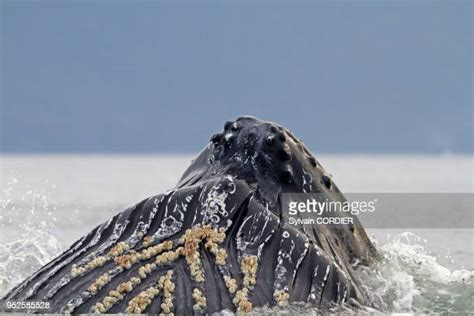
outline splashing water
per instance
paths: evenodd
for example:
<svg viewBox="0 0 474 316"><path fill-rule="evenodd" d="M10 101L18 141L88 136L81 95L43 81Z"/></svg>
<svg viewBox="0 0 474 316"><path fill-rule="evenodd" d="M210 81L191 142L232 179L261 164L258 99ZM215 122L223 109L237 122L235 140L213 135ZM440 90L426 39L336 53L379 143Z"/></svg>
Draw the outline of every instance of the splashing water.
<svg viewBox="0 0 474 316"><path fill-rule="evenodd" d="M34 191L27 186L20 188L18 178L10 177L2 190L0 197L0 225L2 231L15 229L19 233L13 240L2 234L0 245L0 298L12 288L61 253L62 247L58 240L51 234L51 230L54 226L57 220L53 213L55 209L54 202L50 194L43 191Z"/></svg>
<svg viewBox="0 0 474 316"><path fill-rule="evenodd" d="M470 312L474 310L474 304L472 299L474 295L474 271L462 270L451 271L438 263L437 258L424 247L426 240L409 232L406 232L397 236L390 242L378 248L381 257L380 261L368 267L360 267L356 272L366 294L376 309L383 312L398 313L408 312L413 313L449 313Z"/></svg>

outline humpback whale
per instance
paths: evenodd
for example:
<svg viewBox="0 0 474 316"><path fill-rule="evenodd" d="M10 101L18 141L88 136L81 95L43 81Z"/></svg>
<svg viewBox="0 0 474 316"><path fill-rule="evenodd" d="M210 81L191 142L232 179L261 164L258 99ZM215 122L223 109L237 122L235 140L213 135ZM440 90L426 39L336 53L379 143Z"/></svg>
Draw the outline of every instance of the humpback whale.
<svg viewBox="0 0 474 316"><path fill-rule="evenodd" d="M286 306L293 302L305 302L315 307L326 308L344 303L369 304L354 275L354 264L370 264L377 253L356 217L356 224L341 225L336 229L323 225L289 225L287 208L282 205L282 195L286 193L316 193L323 198L335 201L345 201L344 197L325 169L296 136L280 125L245 116L225 124L223 131L214 135L208 144L190 165L174 188L163 194L150 197L116 215L78 240L67 250L10 291L0 302L0 310L57 313L134 313L187 315L192 314L208 314L224 310L246 313L263 306Z"/></svg>

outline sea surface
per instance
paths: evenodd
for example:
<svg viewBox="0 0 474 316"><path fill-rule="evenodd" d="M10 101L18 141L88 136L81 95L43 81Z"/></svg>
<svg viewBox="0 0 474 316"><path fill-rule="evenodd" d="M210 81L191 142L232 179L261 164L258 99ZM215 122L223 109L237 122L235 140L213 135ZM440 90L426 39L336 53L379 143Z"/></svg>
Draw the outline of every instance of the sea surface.
<svg viewBox="0 0 474 316"><path fill-rule="evenodd" d="M149 196L164 192L174 186L195 155L4 155L0 157L1 181L0 204L0 297L4 295L14 286L66 249L70 244L96 226L123 209L140 201ZM374 306L364 309L369 313L376 311L387 313L435 313L474 312L474 222L471 228L457 229L367 229L369 234L376 245L382 257L380 262L369 268L359 268L356 273ZM377 192L398 193L474 193L474 157L453 155L433 156L387 155L318 155L319 160L342 191L349 193ZM270 309L276 313L287 314L296 312L316 315L318 311L307 306L297 304L286 309ZM334 314L354 311L345 308L334 310ZM414 213L412 218L415 224L418 217Z"/></svg>

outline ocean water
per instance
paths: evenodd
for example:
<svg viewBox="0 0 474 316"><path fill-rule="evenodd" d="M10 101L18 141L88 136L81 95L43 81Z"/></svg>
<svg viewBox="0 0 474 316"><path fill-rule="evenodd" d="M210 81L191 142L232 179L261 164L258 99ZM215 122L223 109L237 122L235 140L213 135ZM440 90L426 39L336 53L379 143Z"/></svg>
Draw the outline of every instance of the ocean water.
<svg viewBox="0 0 474 316"><path fill-rule="evenodd" d="M73 242L97 225L123 209L149 196L164 192L174 186L194 155L35 155L31 156L5 155L0 157L1 179L0 206L0 297L10 289L63 251ZM369 314L378 311L386 313L437 313L474 312L474 229L376 229L367 230L381 254L381 261L369 268L359 268L356 273L375 308L364 308ZM382 156L321 155L317 158L332 175L335 182L343 192L446 193L474 193L474 164L472 156L404 156L400 155ZM296 304L284 310L274 309L263 311L286 314L295 312L313 314L319 312L307 306ZM351 307L333 310L335 314L353 311Z"/></svg>

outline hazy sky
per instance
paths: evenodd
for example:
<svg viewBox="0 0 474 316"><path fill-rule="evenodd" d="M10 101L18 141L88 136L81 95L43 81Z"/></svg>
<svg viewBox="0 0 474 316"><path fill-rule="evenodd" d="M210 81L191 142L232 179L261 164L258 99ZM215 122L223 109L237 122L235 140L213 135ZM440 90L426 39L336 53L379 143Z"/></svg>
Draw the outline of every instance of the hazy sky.
<svg viewBox="0 0 474 316"><path fill-rule="evenodd" d="M471 1L356 1L271 2L267 1L76 1L1 1L1 152L195 152L205 146L211 135L221 130L225 121L247 114L278 122L290 128L315 152L400 153L418 153L473 152L473 6Z"/></svg>

